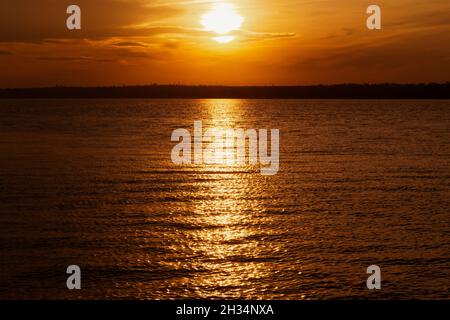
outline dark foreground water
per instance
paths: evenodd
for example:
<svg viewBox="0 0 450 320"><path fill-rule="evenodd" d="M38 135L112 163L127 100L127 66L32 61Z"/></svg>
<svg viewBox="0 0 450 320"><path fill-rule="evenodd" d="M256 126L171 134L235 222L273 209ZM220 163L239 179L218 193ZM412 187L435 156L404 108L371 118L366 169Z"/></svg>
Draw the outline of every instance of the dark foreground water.
<svg viewBox="0 0 450 320"><path fill-rule="evenodd" d="M329 298L393 298L450 299L450 101L358 101L200 100L50 100L31 101L2 100L0 106L0 298L128 298L151 299L188 298L320 299ZM174 166L171 161L171 132L177 128L188 128L192 133L194 120L203 120L205 127L258 128L280 128L280 172L274 176L262 176L256 167L229 164L205 166ZM380 265L382 273L382 289L376 292L366 289L366 268L373 264ZM66 290L66 267L73 263L82 268L82 290Z"/></svg>

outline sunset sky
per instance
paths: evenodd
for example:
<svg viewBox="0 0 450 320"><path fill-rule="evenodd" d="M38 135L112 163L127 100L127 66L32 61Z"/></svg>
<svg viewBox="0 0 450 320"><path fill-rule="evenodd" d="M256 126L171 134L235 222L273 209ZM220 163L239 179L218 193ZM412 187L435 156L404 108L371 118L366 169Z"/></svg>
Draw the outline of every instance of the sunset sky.
<svg viewBox="0 0 450 320"><path fill-rule="evenodd" d="M52 86L57 85L93 85L174 84L276 85L357 82L440 82L450 81L450 0L398 0L394 1L326 0L245 0L224 1L233 6L232 12L242 19L240 27L226 34L228 43L214 41L220 34L202 25L202 19L216 7L218 1L185 0L1 0L0 8L0 87ZM72 4L80 5L82 13L82 31L69 31L66 27L66 7ZM371 4L378 4L382 10L382 30L367 30L366 25L366 8Z"/></svg>

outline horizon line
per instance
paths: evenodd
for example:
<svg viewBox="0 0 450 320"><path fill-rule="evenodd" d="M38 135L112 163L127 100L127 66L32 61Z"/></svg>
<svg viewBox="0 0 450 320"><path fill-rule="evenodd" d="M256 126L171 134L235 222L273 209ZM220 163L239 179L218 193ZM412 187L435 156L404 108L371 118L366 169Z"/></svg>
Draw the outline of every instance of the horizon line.
<svg viewBox="0 0 450 320"><path fill-rule="evenodd" d="M24 88L12 88L0 89L0 99L35 99L39 98L76 99L85 98L102 99L124 99L128 98L157 99L260 99L450 99L450 82L443 83L427 83L405 84L395 83L373 84L368 83L358 84L353 83L326 85L268 86L239 86L217 85L182 85L178 84L166 85L157 84L147 85L134 85L85 87L63 86Z"/></svg>
<svg viewBox="0 0 450 320"><path fill-rule="evenodd" d="M344 82L329 84L322 83L312 84L258 84L254 85L250 84L237 85L225 84L189 84L167 83L136 84L122 84L100 85L62 85L58 84L54 85L34 86L14 87L0 87L0 90L15 90L38 89L72 88L80 89L101 88L116 88L139 87L153 87L157 86L164 87L206 87L229 88L283 88L306 87L323 87L346 86L403 86L436 85L450 85L450 80L447 81L439 82L428 81L430 82L372 82L374 83L366 82Z"/></svg>

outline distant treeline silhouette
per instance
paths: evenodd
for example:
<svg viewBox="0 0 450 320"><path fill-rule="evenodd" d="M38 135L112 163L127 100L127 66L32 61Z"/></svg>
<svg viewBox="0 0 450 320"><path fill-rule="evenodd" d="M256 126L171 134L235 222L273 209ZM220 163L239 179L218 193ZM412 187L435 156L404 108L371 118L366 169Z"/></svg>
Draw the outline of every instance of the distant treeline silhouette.
<svg viewBox="0 0 450 320"><path fill-rule="evenodd" d="M0 89L0 98L55 98L68 99L97 98L178 98L239 98L272 99L450 99L450 82L445 83L411 84L350 84L328 85L294 86L202 86L168 85L126 86L100 87L64 87L60 86L43 88L26 88Z"/></svg>

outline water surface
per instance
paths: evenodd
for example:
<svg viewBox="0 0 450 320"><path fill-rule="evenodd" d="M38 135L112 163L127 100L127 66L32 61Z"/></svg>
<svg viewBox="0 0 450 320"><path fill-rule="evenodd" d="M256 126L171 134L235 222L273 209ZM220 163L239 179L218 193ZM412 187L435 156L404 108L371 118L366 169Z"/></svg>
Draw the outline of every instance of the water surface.
<svg viewBox="0 0 450 320"><path fill-rule="evenodd" d="M89 299L118 298L158 299L197 298L306 299L351 298L417 298L449 299L450 289L450 101L193 100L2 100L0 104L0 298ZM202 120L205 127L280 129L280 172L274 176L262 176L255 166L218 165L174 166L170 159L172 129L186 128L192 131L194 120ZM82 290L67 291L65 269L73 263L82 268ZM382 269L382 290L374 292L366 289L366 268L374 263Z"/></svg>

